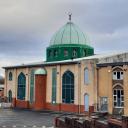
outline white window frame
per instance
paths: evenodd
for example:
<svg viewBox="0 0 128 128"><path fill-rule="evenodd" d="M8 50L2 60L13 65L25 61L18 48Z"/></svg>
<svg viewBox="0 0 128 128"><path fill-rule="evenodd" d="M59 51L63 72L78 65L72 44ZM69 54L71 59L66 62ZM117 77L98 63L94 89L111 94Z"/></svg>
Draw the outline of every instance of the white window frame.
<svg viewBox="0 0 128 128"><path fill-rule="evenodd" d="M121 91L123 91L123 89L114 89L113 91L113 104L114 108L124 108L124 93L122 96ZM119 102L117 100L117 90L120 90L120 95L121 103L123 103L123 106L115 106L114 103L117 102L115 103ZM114 94L114 91L116 91L116 94ZM114 98L114 97L116 97L116 101ZM123 101L122 99L123 96Z"/></svg>
<svg viewBox="0 0 128 128"><path fill-rule="evenodd" d="M123 71L114 71L113 74L113 80L123 80L123 73L124 75ZM120 74L120 78L117 77L117 74L120 73L119 76Z"/></svg>

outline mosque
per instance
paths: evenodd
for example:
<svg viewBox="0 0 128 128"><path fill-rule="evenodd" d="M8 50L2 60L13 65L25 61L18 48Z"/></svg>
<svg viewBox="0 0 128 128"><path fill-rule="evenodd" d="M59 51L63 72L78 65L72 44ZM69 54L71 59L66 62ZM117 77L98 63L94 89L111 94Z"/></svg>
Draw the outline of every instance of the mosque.
<svg viewBox="0 0 128 128"><path fill-rule="evenodd" d="M40 110L67 111L65 112L87 113L95 111L101 111L108 112L111 114L123 114L128 115L128 52L116 53L112 53L102 54L98 55L94 54L94 47L90 46L87 38L77 25L74 24L71 20L71 15L69 15L69 21L53 35L49 45L46 49L46 61L35 63L3 67L5 70L5 84L4 95L8 98L8 102L12 102L13 107Z"/></svg>

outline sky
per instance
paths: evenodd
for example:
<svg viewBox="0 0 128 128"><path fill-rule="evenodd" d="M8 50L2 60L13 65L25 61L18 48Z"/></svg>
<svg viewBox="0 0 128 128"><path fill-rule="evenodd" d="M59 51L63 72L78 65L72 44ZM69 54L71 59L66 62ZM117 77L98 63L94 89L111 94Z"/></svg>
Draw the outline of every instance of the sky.
<svg viewBox="0 0 128 128"><path fill-rule="evenodd" d="M68 12L72 12L72 21L89 37L90 41L90 45L94 47L95 51L95 54L99 54L104 53L116 51L127 51L128 49L128 0L0 0L0 74L4 75L4 71L1 67L10 65L14 65L32 62L36 62L45 60L46 56L45 51L49 44L51 38L55 32L65 24L68 20Z"/></svg>

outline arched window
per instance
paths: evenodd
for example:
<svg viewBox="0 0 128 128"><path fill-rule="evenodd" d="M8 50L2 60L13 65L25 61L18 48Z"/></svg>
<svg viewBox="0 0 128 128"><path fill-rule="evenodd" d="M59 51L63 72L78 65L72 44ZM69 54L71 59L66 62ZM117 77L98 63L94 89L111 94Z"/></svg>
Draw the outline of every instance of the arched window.
<svg viewBox="0 0 128 128"><path fill-rule="evenodd" d="M63 74L62 81L62 102L65 103L74 103L74 74L72 72L68 71L67 71Z"/></svg>
<svg viewBox="0 0 128 128"><path fill-rule="evenodd" d="M8 102L12 102L12 91L10 89L8 92Z"/></svg>
<svg viewBox="0 0 128 128"><path fill-rule="evenodd" d="M86 49L84 49L83 52L83 56L86 56Z"/></svg>
<svg viewBox="0 0 128 128"><path fill-rule="evenodd" d="M68 56L68 50L66 49L64 49L64 55L65 57Z"/></svg>
<svg viewBox="0 0 128 128"><path fill-rule="evenodd" d="M113 71L113 80L123 80L123 71Z"/></svg>
<svg viewBox="0 0 128 128"><path fill-rule="evenodd" d="M18 77L18 85L17 98L21 100L24 100L25 98L26 82L26 78L24 74L22 73L20 73Z"/></svg>
<svg viewBox="0 0 128 128"><path fill-rule="evenodd" d="M84 71L84 84L89 84L89 72L88 68L85 68Z"/></svg>
<svg viewBox="0 0 128 128"><path fill-rule="evenodd" d="M124 92L123 88L119 85L117 85L113 90L113 97L114 107L124 107Z"/></svg>
<svg viewBox="0 0 128 128"><path fill-rule="evenodd" d="M30 83L30 102L32 103L34 99L34 76L35 70L33 69L31 70Z"/></svg>
<svg viewBox="0 0 128 128"><path fill-rule="evenodd" d="M77 50L75 49L73 49L73 54L72 52L73 57L76 57L77 55Z"/></svg>
<svg viewBox="0 0 128 128"><path fill-rule="evenodd" d="M13 78L12 73L12 72L9 72L9 81L12 81L12 76Z"/></svg>
<svg viewBox="0 0 128 128"><path fill-rule="evenodd" d="M56 50L54 50L54 57L57 57L58 55L58 51Z"/></svg>
<svg viewBox="0 0 128 128"><path fill-rule="evenodd" d="M50 49L48 52L48 56L51 57L52 55L52 51Z"/></svg>
<svg viewBox="0 0 128 128"><path fill-rule="evenodd" d="M83 110L88 111L89 111L89 96L90 95L86 94L84 96L84 105L85 109Z"/></svg>

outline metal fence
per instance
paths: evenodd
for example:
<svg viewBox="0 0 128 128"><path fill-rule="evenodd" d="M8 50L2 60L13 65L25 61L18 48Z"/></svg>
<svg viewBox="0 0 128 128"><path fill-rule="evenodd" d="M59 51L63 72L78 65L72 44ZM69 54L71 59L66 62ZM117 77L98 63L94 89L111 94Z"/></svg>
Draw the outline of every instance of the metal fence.
<svg viewBox="0 0 128 128"><path fill-rule="evenodd" d="M0 108L11 108L12 107L12 103L6 103L2 102L1 104L0 102Z"/></svg>

